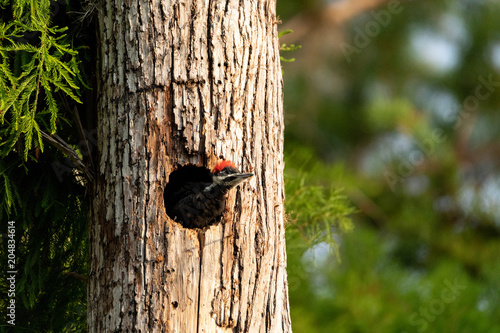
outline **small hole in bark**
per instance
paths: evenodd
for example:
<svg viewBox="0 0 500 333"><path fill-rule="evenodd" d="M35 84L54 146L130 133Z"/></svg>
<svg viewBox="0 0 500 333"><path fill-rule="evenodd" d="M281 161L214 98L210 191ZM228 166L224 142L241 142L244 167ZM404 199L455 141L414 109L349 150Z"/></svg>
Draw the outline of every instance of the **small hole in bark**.
<svg viewBox="0 0 500 333"><path fill-rule="evenodd" d="M175 308L179 307L178 306L178 302L177 301L173 301L175 302L172 302L172 306Z"/></svg>

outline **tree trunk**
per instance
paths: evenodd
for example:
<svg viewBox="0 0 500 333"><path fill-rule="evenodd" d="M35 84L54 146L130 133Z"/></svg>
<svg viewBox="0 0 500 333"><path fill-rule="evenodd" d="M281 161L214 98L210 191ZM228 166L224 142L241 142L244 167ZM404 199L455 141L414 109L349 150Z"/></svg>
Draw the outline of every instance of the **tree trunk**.
<svg viewBox="0 0 500 333"><path fill-rule="evenodd" d="M149 0L133 1L107 0L98 12L100 38L98 92L98 132L99 160L93 199L90 233L90 264L88 298L88 327L90 332L125 331L160 332L290 332L291 327L289 314L284 230L283 133L282 83L279 58L275 1L187 1ZM188 163L212 168L219 159L232 160L241 171L253 172L255 176L230 192L222 221L204 230L184 228L166 215L163 200L163 190L173 170Z"/></svg>

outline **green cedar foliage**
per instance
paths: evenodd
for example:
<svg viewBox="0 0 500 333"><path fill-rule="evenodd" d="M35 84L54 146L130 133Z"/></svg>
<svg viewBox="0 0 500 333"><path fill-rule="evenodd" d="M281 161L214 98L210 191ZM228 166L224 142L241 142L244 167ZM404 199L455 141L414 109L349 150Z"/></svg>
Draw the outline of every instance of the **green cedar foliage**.
<svg viewBox="0 0 500 333"><path fill-rule="evenodd" d="M36 2L27 2L19 1L12 4L13 21L0 23L0 124L2 124L0 135L2 142L0 148L0 155L5 156L13 149L16 144L21 143L24 159L27 160L29 152L33 146L38 147L43 152L42 130L48 131L52 134L56 132L56 123L58 119L58 107L55 95L60 92L77 102L82 103L77 95L81 81L79 73L77 56L78 52L71 47L65 32L68 28L51 27L50 0L41 0ZM23 42L23 36L32 36L31 40Z"/></svg>
<svg viewBox="0 0 500 333"><path fill-rule="evenodd" d="M294 44L288 45L284 43L280 45L280 51L287 52L291 52L297 50L301 48L301 45L296 45ZM290 29L285 29L287 30L280 31L278 35L279 39L283 36L294 32ZM284 58L286 57L280 55L280 60L283 62L294 62L296 58Z"/></svg>
<svg viewBox="0 0 500 333"><path fill-rule="evenodd" d="M80 70L82 49L87 49L84 44L86 38L75 38L74 32L67 26L73 24L68 15L69 9L78 10L80 5L74 1L25 0L13 1L3 0L0 5L0 217L2 235L7 231L7 221L14 221L16 233L16 327L27 331L46 332L85 331L86 322L87 222L88 205L86 198L85 180L65 156L71 148L76 156L84 156L77 143L81 138L75 137L75 124L67 119L79 112L74 108L82 103L82 91L86 89ZM7 290L5 263L2 258L0 274L0 320L6 324ZM55 137L66 145L67 149L64 153L52 145L46 145L45 139ZM0 257L6 259L7 243L4 238L0 242Z"/></svg>
<svg viewBox="0 0 500 333"><path fill-rule="evenodd" d="M296 146L294 150L286 154L285 182L286 198L285 204L288 216L286 228L288 285L290 292L290 302L304 303L314 299L313 287L314 281L309 274L325 264L325 259L333 261L340 265L339 246L343 235L348 233L354 228L351 217L356 212L339 184L344 171L338 168L332 168L313 157L312 151L306 147ZM322 174L327 181L318 181ZM301 295L309 295L301 299ZM296 314L292 310L292 315Z"/></svg>
<svg viewBox="0 0 500 333"><path fill-rule="evenodd" d="M308 151L297 147L297 150L286 157L285 181L286 197L286 209L288 213L288 218L286 232L288 251L298 251L302 253L320 244L325 244L331 253L335 255L339 263L341 259L338 252L338 247L335 236L351 231L354 227L349 216L355 212L341 188L333 188L333 183L328 185L315 183L310 174L312 170L320 173L319 169L325 169L326 165L319 163L312 163Z"/></svg>

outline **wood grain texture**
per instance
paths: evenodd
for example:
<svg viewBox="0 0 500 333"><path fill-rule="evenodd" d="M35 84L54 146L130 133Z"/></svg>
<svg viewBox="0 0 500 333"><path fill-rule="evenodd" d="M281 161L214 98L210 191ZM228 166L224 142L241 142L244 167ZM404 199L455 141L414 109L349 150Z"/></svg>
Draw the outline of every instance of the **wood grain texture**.
<svg viewBox="0 0 500 333"><path fill-rule="evenodd" d="M99 12L100 60L98 127L99 158L94 189L90 235L90 269L88 299L89 332L124 331L165 332L290 332L284 229L283 130L282 85L274 1L137 1L107 0ZM241 170L256 175L229 193L223 221L205 230L186 229L166 216L163 201L163 189L171 172L181 165L188 163L212 168L220 158L232 160Z"/></svg>

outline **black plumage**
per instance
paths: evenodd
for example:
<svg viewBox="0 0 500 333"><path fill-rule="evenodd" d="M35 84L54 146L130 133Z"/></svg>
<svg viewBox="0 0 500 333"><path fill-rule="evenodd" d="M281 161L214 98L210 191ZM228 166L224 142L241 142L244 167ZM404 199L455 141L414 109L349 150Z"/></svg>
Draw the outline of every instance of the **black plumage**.
<svg viewBox="0 0 500 333"><path fill-rule="evenodd" d="M223 214L225 207L226 195L228 191L252 175L251 173L240 173L230 162L224 161L215 166L216 173L211 173L208 169L191 165L184 166L173 172L170 176L170 181L166 186L164 192L164 199L166 211L169 216L176 221L181 223L185 228L202 228L212 224L218 220Z"/></svg>

